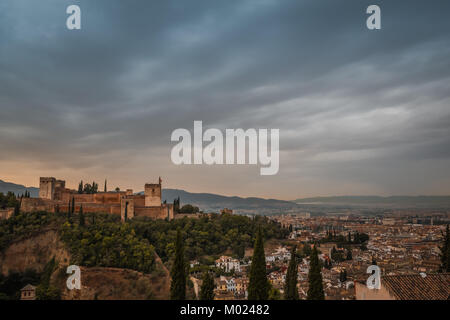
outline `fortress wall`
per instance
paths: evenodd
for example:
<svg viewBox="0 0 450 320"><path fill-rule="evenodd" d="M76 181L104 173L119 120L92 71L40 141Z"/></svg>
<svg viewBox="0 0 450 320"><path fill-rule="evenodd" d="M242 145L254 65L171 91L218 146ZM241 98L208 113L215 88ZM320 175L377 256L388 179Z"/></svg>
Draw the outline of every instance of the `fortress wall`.
<svg viewBox="0 0 450 320"><path fill-rule="evenodd" d="M26 212L32 212L41 211L54 212L55 201L53 201L48 199L34 198L23 198L21 204L21 211Z"/></svg>
<svg viewBox="0 0 450 320"><path fill-rule="evenodd" d="M96 203L111 204L120 203L120 198L126 194L123 192L105 192L107 193L101 192L103 193L98 193L94 194L94 202Z"/></svg>
<svg viewBox="0 0 450 320"><path fill-rule="evenodd" d="M84 214L89 213L97 213L116 214L120 215L120 204L115 204L109 205L90 203L75 203L75 208L74 212L77 214L79 213L80 207L82 204ZM60 212L67 212L68 208L68 204L60 204L59 207Z"/></svg>
<svg viewBox="0 0 450 320"><path fill-rule="evenodd" d="M174 218L173 204L162 204L162 209L164 212L168 212L169 216L169 220L175 219Z"/></svg>
<svg viewBox="0 0 450 320"><path fill-rule="evenodd" d="M143 195L134 195L133 197L135 206L144 207L145 205L145 196Z"/></svg>
<svg viewBox="0 0 450 320"><path fill-rule="evenodd" d="M133 218L135 213L134 208L134 199L130 198L122 198L121 203L121 220L124 221L128 220Z"/></svg>
<svg viewBox="0 0 450 320"><path fill-rule="evenodd" d="M94 194L81 194L75 193L70 196L74 198L76 203L94 203Z"/></svg>
<svg viewBox="0 0 450 320"><path fill-rule="evenodd" d="M115 204L120 203L120 199L126 192L110 192L104 193L104 192L93 194L79 194L68 189L62 190L56 190L55 195L55 199L60 200L63 202L67 202L72 200L72 197L74 197L76 202L88 203L107 204Z"/></svg>
<svg viewBox="0 0 450 320"><path fill-rule="evenodd" d="M149 217L155 219L163 219L167 218L167 209L165 210L160 206L156 206L154 207L136 207L134 208L135 214L135 216L144 216Z"/></svg>

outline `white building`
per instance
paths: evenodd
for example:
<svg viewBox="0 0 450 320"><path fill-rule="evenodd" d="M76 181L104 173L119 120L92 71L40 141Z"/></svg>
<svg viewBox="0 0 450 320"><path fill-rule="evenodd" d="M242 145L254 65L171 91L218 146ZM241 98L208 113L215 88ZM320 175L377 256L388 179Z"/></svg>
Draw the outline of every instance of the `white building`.
<svg viewBox="0 0 450 320"><path fill-rule="evenodd" d="M233 259L232 257L226 256L221 256L220 258L215 261L215 265L226 272L230 272L233 270L236 272L241 272L240 263L238 259Z"/></svg>

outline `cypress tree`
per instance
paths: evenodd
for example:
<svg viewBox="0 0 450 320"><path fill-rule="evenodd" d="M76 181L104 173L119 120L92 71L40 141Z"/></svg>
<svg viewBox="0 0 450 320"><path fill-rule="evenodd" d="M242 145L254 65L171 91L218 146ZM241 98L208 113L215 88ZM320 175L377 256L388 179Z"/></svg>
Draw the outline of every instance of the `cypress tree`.
<svg viewBox="0 0 450 320"><path fill-rule="evenodd" d="M346 269L344 269L340 271L339 277L339 281L342 283L346 281L347 281L347 273Z"/></svg>
<svg viewBox="0 0 450 320"><path fill-rule="evenodd" d="M310 257L310 261L308 277L309 286L307 294L307 300L323 300L325 299L324 295L322 278L321 271L321 267L319 262L318 253L316 247L314 246L313 250Z"/></svg>
<svg viewBox="0 0 450 320"><path fill-rule="evenodd" d="M447 225L446 228L446 233L444 237L443 245L439 248L441 252L440 254L441 264L439 271L440 272L450 272L450 242L449 225Z"/></svg>
<svg viewBox="0 0 450 320"><path fill-rule="evenodd" d="M14 207L14 210L13 215L16 216L20 214L20 210L21 202L17 201Z"/></svg>
<svg viewBox="0 0 450 320"><path fill-rule="evenodd" d="M284 299L287 300L298 300L299 298L297 287L297 275L298 271L296 257L296 248L294 245L291 251L291 257L287 271L285 283L284 294Z"/></svg>
<svg viewBox="0 0 450 320"><path fill-rule="evenodd" d="M71 213L71 202L69 199L68 204L67 219L70 223Z"/></svg>
<svg viewBox="0 0 450 320"><path fill-rule="evenodd" d="M250 268L249 284L248 289L248 300L267 300L269 292L269 284L266 273L266 266L262 234L261 229L259 229L256 238L252 260Z"/></svg>
<svg viewBox="0 0 450 320"><path fill-rule="evenodd" d="M105 178L104 190L105 194L107 191L107 181Z"/></svg>
<svg viewBox="0 0 450 320"><path fill-rule="evenodd" d="M348 247L347 252L346 260L352 260L352 251L350 247L349 249Z"/></svg>
<svg viewBox="0 0 450 320"><path fill-rule="evenodd" d="M75 200L73 196L72 198L72 204L71 211L71 215L73 215L75 211Z"/></svg>
<svg viewBox="0 0 450 320"><path fill-rule="evenodd" d="M80 226L84 226L85 224L85 218L83 213L83 209L82 205L80 205L79 214L79 224Z"/></svg>
<svg viewBox="0 0 450 320"><path fill-rule="evenodd" d="M175 258L174 263L171 270L171 278L172 278L170 290L170 296L171 300L185 300L186 294L186 265L184 257L184 247L180 229L178 229L177 232L175 251Z"/></svg>
<svg viewBox="0 0 450 320"><path fill-rule="evenodd" d="M214 289L215 285L214 284L214 280L211 274L207 271L206 271L203 276L200 294L200 300L214 300Z"/></svg>

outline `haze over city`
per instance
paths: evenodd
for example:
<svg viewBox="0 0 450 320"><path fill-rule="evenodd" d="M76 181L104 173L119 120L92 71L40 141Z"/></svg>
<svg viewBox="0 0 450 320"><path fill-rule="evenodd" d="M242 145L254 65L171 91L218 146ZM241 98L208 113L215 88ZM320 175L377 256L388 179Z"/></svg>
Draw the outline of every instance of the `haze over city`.
<svg viewBox="0 0 450 320"><path fill-rule="evenodd" d="M106 177L110 187L131 188L140 192L145 182L154 182L162 175L163 187L228 195L251 196L292 200L300 197L336 195L450 195L450 30L448 1L405 1L383 2L382 29L372 32L365 27L367 1L277 1L263 0L166 2L132 1L76 1L83 9L83 28L75 32L65 29L65 9L72 1L48 0L31 7L21 0L0 2L0 180L38 187L40 176L64 177L69 187L76 188L79 180L103 182ZM193 129L193 120L202 120L205 128L280 128L280 167L277 176L261 176L256 165L175 166L170 159L172 131L178 128Z"/></svg>

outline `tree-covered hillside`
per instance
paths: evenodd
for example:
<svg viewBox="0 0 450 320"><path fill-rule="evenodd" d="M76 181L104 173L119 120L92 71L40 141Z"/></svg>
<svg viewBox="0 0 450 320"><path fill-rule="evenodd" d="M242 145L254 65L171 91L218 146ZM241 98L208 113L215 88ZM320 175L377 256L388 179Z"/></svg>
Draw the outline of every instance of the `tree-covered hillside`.
<svg viewBox="0 0 450 320"><path fill-rule="evenodd" d="M276 238L282 239L287 237L289 231L281 226L280 224L270 220L266 217L260 216L253 218L249 218L245 216L225 214L218 215L213 213L212 215L205 215L197 219L192 219L186 218L169 221L163 220L153 220L146 218L136 218L129 222L138 235L143 238L148 239L150 243L154 245L158 254L166 262L172 255L174 251L174 245L176 237L176 231L179 227L183 232L183 236L185 245L185 251L187 259L194 259L206 255L218 255L229 249L238 257L243 257L245 248L252 248L258 227L260 225L265 239Z"/></svg>
<svg viewBox="0 0 450 320"><path fill-rule="evenodd" d="M154 250L160 256L163 261L168 261L173 255L177 228L181 229L185 246L186 258L194 259L207 255L219 255L230 249L236 257L243 257L245 249L252 248L258 225L261 227L265 239L276 238L285 238L289 232L279 224L265 217L257 216L253 218L238 215L222 214L205 215L197 219L193 218L186 218L169 221L165 220L154 220L143 217L139 217L122 224L119 216L107 214L77 214L36 212L14 214L9 220L0 220L0 251L4 250L12 241L29 236L50 227L59 231L60 237L65 244L72 257L71 263L91 267L95 266L127 268L148 273L152 271L154 266Z"/></svg>

